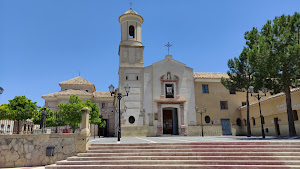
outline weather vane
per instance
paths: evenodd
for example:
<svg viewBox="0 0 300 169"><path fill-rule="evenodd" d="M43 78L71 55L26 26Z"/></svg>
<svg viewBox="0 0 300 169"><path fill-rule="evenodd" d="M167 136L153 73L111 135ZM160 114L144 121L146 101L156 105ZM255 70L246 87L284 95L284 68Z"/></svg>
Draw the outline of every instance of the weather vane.
<svg viewBox="0 0 300 169"><path fill-rule="evenodd" d="M168 47L168 56L169 54L169 49L172 45L168 42L169 43L164 46Z"/></svg>

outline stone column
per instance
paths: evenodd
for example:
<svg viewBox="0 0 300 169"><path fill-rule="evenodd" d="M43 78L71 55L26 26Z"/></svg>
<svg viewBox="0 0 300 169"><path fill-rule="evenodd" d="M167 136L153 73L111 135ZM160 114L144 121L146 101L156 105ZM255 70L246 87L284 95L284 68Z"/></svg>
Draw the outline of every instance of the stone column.
<svg viewBox="0 0 300 169"><path fill-rule="evenodd" d="M161 117L161 104L157 103L158 112L158 116L157 129L157 136L161 136L163 134L162 130Z"/></svg>
<svg viewBox="0 0 300 169"><path fill-rule="evenodd" d="M181 128L180 126L181 130L181 135L185 135L186 137L186 127L184 121L184 104L180 104L180 108L181 122Z"/></svg>
<svg viewBox="0 0 300 169"><path fill-rule="evenodd" d="M89 125L89 115L90 109L86 107L85 107L81 110L82 112L82 118L81 129L80 133L83 134L90 134Z"/></svg>

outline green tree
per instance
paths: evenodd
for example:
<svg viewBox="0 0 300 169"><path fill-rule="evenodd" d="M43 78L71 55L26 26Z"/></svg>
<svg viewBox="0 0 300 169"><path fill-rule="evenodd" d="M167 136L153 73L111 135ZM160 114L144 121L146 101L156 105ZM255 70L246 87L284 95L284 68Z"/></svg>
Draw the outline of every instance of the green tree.
<svg viewBox="0 0 300 169"><path fill-rule="evenodd" d="M77 128L79 123L81 123L82 118L82 114L81 110L84 106L84 104L81 99L77 96L75 95L71 95L69 98L69 102L67 103L62 103L62 102L58 104L58 108L61 110L59 112L66 123L68 125L73 129L73 133L74 133L76 128Z"/></svg>
<svg viewBox="0 0 300 169"><path fill-rule="evenodd" d="M38 110L36 114L35 112L33 119L33 123L36 124L40 125L41 123L42 112L45 111L47 112L46 125L46 127L55 127L62 126L66 125L65 121L64 121L62 116L59 113L52 110L48 107L43 107L39 109L39 112ZM56 134L57 132L57 127L56 129Z"/></svg>
<svg viewBox="0 0 300 169"><path fill-rule="evenodd" d="M260 81L260 83L265 85L275 93L284 92L286 96L286 103L290 136L296 136L296 132L292 113L291 92L290 90L292 86L295 86L299 78L300 72L300 34L299 30L300 28L300 14L296 12L293 16L287 15L289 16L284 15L277 17L272 21L268 20L266 24L262 28L258 35L257 41L254 43L253 48L248 54L250 56L250 60L251 64L255 69L254 77Z"/></svg>
<svg viewBox="0 0 300 169"><path fill-rule="evenodd" d="M106 126L106 122L102 120L103 119L99 117L101 117L100 110L99 106L95 103L94 104L91 100L87 100L85 104L86 107L89 107L90 111L89 116L89 120L91 124L98 125L99 127L104 128Z"/></svg>
<svg viewBox="0 0 300 169"><path fill-rule="evenodd" d="M0 120L4 120L2 119L6 120L4 119L9 119L9 109L7 104L4 104L0 105Z"/></svg>
<svg viewBox="0 0 300 169"><path fill-rule="evenodd" d="M7 104L8 110L8 114L7 119L12 120L17 120L18 122L18 133L19 131L19 122L23 120L32 119L37 110L37 107L36 102L32 102L29 98L28 100L25 96L16 96L13 100L9 100L9 103Z"/></svg>
<svg viewBox="0 0 300 169"><path fill-rule="evenodd" d="M228 90L233 91L237 91L242 92L246 91L246 95L247 113L247 136L249 137L251 136L251 132L249 114L249 97L248 88L252 82L252 70L250 66L249 61L247 54L249 50L249 48L244 47L243 51L242 52L238 58L231 59L228 61L228 65L229 71L227 71L229 78L222 77L221 82Z"/></svg>

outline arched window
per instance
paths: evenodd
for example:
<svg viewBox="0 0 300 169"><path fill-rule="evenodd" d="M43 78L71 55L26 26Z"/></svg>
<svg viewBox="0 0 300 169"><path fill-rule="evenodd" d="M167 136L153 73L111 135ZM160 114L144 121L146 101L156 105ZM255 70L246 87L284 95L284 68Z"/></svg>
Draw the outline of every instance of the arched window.
<svg viewBox="0 0 300 169"><path fill-rule="evenodd" d="M130 25L132 26L129 26L129 38L135 38L134 34L135 30L134 31L134 26Z"/></svg>

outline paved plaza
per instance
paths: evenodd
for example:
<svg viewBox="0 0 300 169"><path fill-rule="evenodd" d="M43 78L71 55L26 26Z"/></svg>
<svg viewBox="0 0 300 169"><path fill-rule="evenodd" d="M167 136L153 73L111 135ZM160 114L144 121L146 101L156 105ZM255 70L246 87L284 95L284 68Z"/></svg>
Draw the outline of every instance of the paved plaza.
<svg viewBox="0 0 300 169"><path fill-rule="evenodd" d="M243 142L243 141L247 142L260 141L258 142L265 141L283 142L288 141L300 141L300 137L291 137L293 138L285 137L267 137L264 139L261 137L254 136L250 137L242 136L215 136L199 137L179 136L172 136L166 137L162 136L164 137L127 137L121 138L120 144L121 143L177 143L198 142ZM117 141L117 137L111 137L101 138L95 137L97 138L91 137L90 139L90 143L118 143Z"/></svg>

